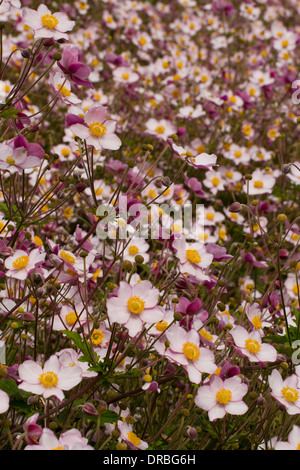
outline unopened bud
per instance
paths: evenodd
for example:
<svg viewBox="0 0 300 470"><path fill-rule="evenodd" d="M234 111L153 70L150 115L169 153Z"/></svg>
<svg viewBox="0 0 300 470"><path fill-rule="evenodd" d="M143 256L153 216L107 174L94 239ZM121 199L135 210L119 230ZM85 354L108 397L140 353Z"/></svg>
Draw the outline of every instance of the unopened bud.
<svg viewBox="0 0 300 470"><path fill-rule="evenodd" d="M93 416L97 416L98 414L98 413L95 407L91 403L87 403L82 407L82 411L84 415Z"/></svg>
<svg viewBox="0 0 300 470"><path fill-rule="evenodd" d="M233 213L237 213L241 211L242 207L240 203L238 202L233 202L235 203L231 204L228 210Z"/></svg>

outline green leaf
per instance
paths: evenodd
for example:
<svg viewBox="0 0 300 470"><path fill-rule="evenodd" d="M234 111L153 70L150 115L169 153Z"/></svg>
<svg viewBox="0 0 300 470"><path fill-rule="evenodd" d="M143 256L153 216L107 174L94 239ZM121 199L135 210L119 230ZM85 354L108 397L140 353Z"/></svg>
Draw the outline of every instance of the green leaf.
<svg viewBox="0 0 300 470"><path fill-rule="evenodd" d="M67 330L63 330L62 333L64 333L67 337L73 341L76 346L80 349L84 356L84 360L81 361L83 362L91 362L92 354L92 352L90 346L83 341L79 333L72 331Z"/></svg>
<svg viewBox="0 0 300 470"><path fill-rule="evenodd" d="M15 381L11 378L6 378L8 379L4 379L0 380L0 389L4 391L8 394L10 398L14 398L17 400L27 399L31 394L23 391L19 389Z"/></svg>
<svg viewBox="0 0 300 470"><path fill-rule="evenodd" d="M10 109L3 111L0 115L1 118L8 119L13 119L17 118L19 111L20 110L14 109Z"/></svg>

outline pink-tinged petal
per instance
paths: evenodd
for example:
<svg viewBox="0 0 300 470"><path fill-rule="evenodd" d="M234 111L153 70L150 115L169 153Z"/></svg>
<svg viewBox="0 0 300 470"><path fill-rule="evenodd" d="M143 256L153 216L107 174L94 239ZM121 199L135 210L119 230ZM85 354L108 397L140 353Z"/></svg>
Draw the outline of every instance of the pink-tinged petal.
<svg viewBox="0 0 300 470"><path fill-rule="evenodd" d="M50 371L56 373L58 373L61 367L61 365L57 356L56 355L52 355L45 363L43 368L43 372L47 372Z"/></svg>
<svg viewBox="0 0 300 470"><path fill-rule="evenodd" d="M206 385L204 385L198 389L197 393L195 397L195 403L198 407L207 411L215 407L217 403L216 398L214 393L212 393L210 386Z"/></svg>
<svg viewBox="0 0 300 470"><path fill-rule="evenodd" d="M44 389L43 394L42 394L45 399L52 397L50 396L55 396L58 400L62 401L63 400L65 396L62 390L56 387L53 387L55 388Z"/></svg>
<svg viewBox="0 0 300 470"><path fill-rule="evenodd" d="M173 351L182 353L183 347L183 345L187 342L186 337L187 339L187 333L183 328L176 324L174 324L166 333L167 338L170 342L170 346Z"/></svg>
<svg viewBox="0 0 300 470"><path fill-rule="evenodd" d="M249 335L246 329L241 326L235 326L233 330L229 331L232 336L235 342L235 343L238 347L245 348L245 340L249 338Z"/></svg>
<svg viewBox="0 0 300 470"><path fill-rule="evenodd" d="M268 379L270 388L271 388L273 393L276 395L280 395L281 393L282 386L283 382L282 378L278 370L274 369L270 375Z"/></svg>
<svg viewBox="0 0 300 470"><path fill-rule="evenodd" d="M69 390L71 389L81 382L82 378L81 375L82 371L80 367L78 366L74 366L72 367L67 367L62 369L59 373L59 377L58 386L63 390Z"/></svg>
<svg viewBox="0 0 300 470"><path fill-rule="evenodd" d="M29 143L27 147L28 155L41 159L44 157L45 153L44 149L38 144L32 143L30 145Z"/></svg>
<svg viewBox="0 0 300 470"><path fill-rule="evenodd" d="M231 401L234 402L242 400L243 398L246 394L248 390L248 386L247 385L242 383L238 380L232 380L233 379L238 379L238 377L233 377L224 381L224 388L230 390L232 393Z"/></svg>
<svg viewBox="0 0 300 470"><path fill-rule="evenodd" d="M104 120L106 121L102 124L106 127L108 133L114 133L116 129L116 124L118 123L114 120Z"/></svg>
<svg viewBox="0 0 300 470"><path fill-rule="evenodd" d="M22 13L23 17L23 20L24 24L30 27L35 30L40 28L43 27L43 24L40 17L40 14L36 11L29 8L24 8Z"/></svg>
<svg viewBox="0 0 300 470"><path fill-rule="evenodd" d="M73 133L74 134L82 139L87 139L90 135L90 131L87 127L83 125L78 123L70 126L70 129Z"/></svg>
<svg viewBox="0 0 300 470"><path fill-rule="evenodd" d="M198 346L200 342L199 333L195 329L191 329L187 334L186 339L187 342L190 342Z"/></svg>
<svg viewBox="0 0 300 470"><path fill-rule="evenodd" d="M277 451L278 450L285 451L289 451L296 450L298 449L292 446L292 445L287 442L277 442L274 449Z"/></svg>
<svg viewBox="0 0 300 470"><path fill-rule="evenodd" d="M164 355L168 358L172 360L174 362L180 365L187 366L189 363L189 361L183 353L177 352L176 352L169 347L165 352Z"/></svg>
<svg viewBox="0 0 300 470"><path fill-rule="evenodd" d="M25 391L38 395L42 395L44 390L44 387L41 385L33 384L25 382L22 382L22 383L18 385L18 388Z"/></svg>
<svg viewBox="0 0 300 470"><path fill-rule="evenodd" d="M58 440L53 431L47 428L44 428L41 436L39 441L39 445L41 445L48 449L52 449L56 448L60 445Z"/></svg>
<svg viewBox="0 0 300 470"><path fill-rule="evenodd" d="M119 137L115 134L106 134L102 136L101 135L100 141L103 148L109 150L117 150L121 147L122 143Z"/></svg>
<svg viewBox="0 0 300 470"><path fill-rule="evenodd" d="M26 279L28 275L28 271L25 269L20 269L22 270L7 271L6 274L7 277L12 277L19 280L24 280Z"/></svg>
<svg viewBox="0 0 300 470"><path fill-rule="evenodd" d="M200 348L200 357L195 361L194 362L195 367L202 372L213 374L216 370L216 365L214 362L214 356L213 352L205 348Z"/></svg>
<svg viewBox="0 0 300 470"><path fill-rule="evenodd" d="M136 294L133 294L132 291L132 287L126 282L121 280L118 292L119 303L121 300L122 304L123 304L127 306L127 303L130 297L131 297Z"/></svg>
<svg viewBox="0 0 300 470"><path fill-rule="evenodd" d="M24 362L19 366L18 371L20 379L31 384L38 384L40 383L39 378L43 371L41 366L35 362L31 360L28 360Z"/></svg>
<svg viewBox="0 0 300 470"><path fill-rule="evenodd" d="M89 109L85 115L85 122L89 125L94 122L98 122L102 123L105 121L107 114L107 110L105 107L101 106L94 106L90 108Z"/></svg>
<svg viewBox="0 0 300 470"><path fill-rule="evenodd" d="M218 404L208 412L208 416L210 420L210 421L214 421L214 420L223 418L225 416L226 412L224 406Z"/></svg>
<svg viewBox="0 0 300 470"><path fill-rule="evenodd" d="M128 321L126 322L125 326L128 330L130 337L133 337L140 333L142 331L143 325L141 320L138 315L133 315L135 314L131 315Z"/></svg>
<svg viewBox="0 0 300 470"><path fill-rule="evenodd" d="M36 157L30 156L22 163L18 165L20 168L24 169L28 169L40 166L41 165L41 161L40 159Z"/></svg>
<svg viewBox="0 0 300 470"><path fill-rule="evenodd" d="M52 14L52 13L49 9L45 4L40 4L37 9L38 14L41 16L48 14Z"/></svg>
<svg viewBox="0 0 300 470"><path fill-rule="evenodd" d="M57 12L52 15L59 21L59 22L56 28L58 30L61 32L65 32L69 31L73 29L75 25L75 21L69 20L66 14L59 12Z"/></svg>
<svg viewBox="0 0 300 470"><path fill-rule="evenodd" d="M5 391L0 390L0 413L5 413L9 408L9 397Z"/></svg>
<svg viewBox="0 0 300 470"><path fill-rule="evenodd" d="M126 305L123 305L117 297L113 297L107 300L107 309L110 322L114 323L115 322L121 324L125 324L129 319L131 314L130 313Z"/></svg>
<svg viewBox="0 0 300 470"><path fill-rule="evenodd" d="M158 307L151 309L147 309L140 313L140 317L143 322L146 322L152 324L152 323L156 323L162 321L164 314L165 313L163 309L160 309L160 307Z"/></svg>
<svg viewBox="0 0 300 470"><path fill-rule="evenodd" d="M243 401L233 402L230 401L229 403L225 405L225 411L233 415L242 415L246 413L248 409L248 407Z"/></svg>
<svg viewBox="0 0 300 470"><path fill-rule="evenodd" d="M140 297L145 303L145 307L146 309L150 308L154 308L157 305L159 297L159 290L155 288L153 288L151 283L148 281L142 281L139 283L135 284L132 288L132 295Z"/></svg>
<svg viewBox="0 0 300 470"><path fill-rule="evenodd" d="M300 430L299 426L295 425L294 425L291 432L290 432L288 437L288 441L293 447L297 448L299 444L300 440Z"/></svg>
<svg viewBox="0 0 300 470"><path fill-rule="evenodd" d="M192 383L198 384L201 382L202 376L201 372L195 368L194 364L190 362L185 368L186 372L187 371L189 379Z"/></svg>
<svg viewBox="0 0 300 470"><path fill-rule="evenodd" d="M39 39L40 38L55 38L55 34L54 30L51 30L43 27L37 30L35 30L35 38ZM60 36L64 36L63 35L63 33L60 33ZM60 38L62 37L58 37Z"/></svg>
<svg viewBox="0 0 300 470"><path fill-rule="evenodd" d="M261 350L256 354L259 361L265 362L275 362L277 358L277 352L275 348L272 345L266 344L265 343L261 345Z"/></svg>
<svg viewBox="0 0 300 470"><path fill-rule="evenodd" d="M100 137L95 137L91 135L86 139L87 144L94 147L95 149L101 151L103 147L102 146L101 142Z"/></svg>
<svg viewBox="0 0 300 470"><path fill-rule="evenodd" d="M219 389L224 388L224 383L222 379L218 376L217 375L213 375L210 380L209 385L213 394L214 394L215 396Z"/></svg>

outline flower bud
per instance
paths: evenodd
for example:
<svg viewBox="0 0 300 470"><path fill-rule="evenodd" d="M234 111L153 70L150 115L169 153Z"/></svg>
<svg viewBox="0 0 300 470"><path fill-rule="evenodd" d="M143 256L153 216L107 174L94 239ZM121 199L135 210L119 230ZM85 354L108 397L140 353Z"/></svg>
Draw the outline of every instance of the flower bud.
<svg viewBox="0 0 300 470"><path fill-rule="evenodd" d="M96 409L93 404L89 403L87 403L83 405L82 410L83 414L89 416L96 416L98 415L98 411Z"/></svg>

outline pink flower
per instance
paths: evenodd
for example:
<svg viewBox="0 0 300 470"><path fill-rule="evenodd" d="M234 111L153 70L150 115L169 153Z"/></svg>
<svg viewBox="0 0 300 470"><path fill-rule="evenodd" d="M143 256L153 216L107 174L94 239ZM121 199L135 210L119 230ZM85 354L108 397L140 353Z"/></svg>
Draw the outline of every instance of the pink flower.
<svg viewBox="0 0 300 470"><path fill-rule="evenodd" d="M95 450L88 443L88 439L82 437L80 431L76 429L72 429L67 431L57 438L52 430L44 428L38 444L26 446L24 450L83 450Z"/></svg>
<svg viewBox="0 0 300 470"><path fill-rule="evenodd" d="M5 413L9 408L9 398L8 394L4 391L0 390L0 414Z"/></svg>
<svg viewBox="0 0 300 470"><path fill-rule="evenodd" d="M122 144L118 136L114 133L116 128L116 120L107 119L107 111L105 107L96 105L88 109L87 113L85 115L83 123L77 123L70 126L70 130L77 136L86 140L87 144L92 146L97 150L107 149L110 150L118 150Z"/></svg>
<svg viewBox="0 0 300 470"><path fill-rule="evenodd" d="M40 437L43 431L40 425L36 424L40 413L36 413L27 419L23 426L23 430L24 428L26 442L29 444L35 444L36 442Z"/></svg>
<svg viewBox="0 0 300 470"><path fill-rule="evenodd" d="M300 448L300 428L296 425L294 425L291 432L289 433L287 442L277 441L276 445L275 446L275 450L299 450Z"/></svg>
<svg viewBox="0 0 300 470"><path fill-rule="evenodd" d="M76 365L73 367L66 367L62 366L57 356L53 355L45 362L43 367L39 364L31 360L27 360L20 365L18 370L19 376L22 381L19 385L19 389L38 395L42 395L45 399L53 396L57 397L61 402L64 398L64 394L63 391L67 391L71 389L81 382L82 378L82 369Z"/></svg>
<svg viewBox="0 0 300 470"><path fill-rule="evenodd" d="M23 19L25 24L33 29L34 31L35 38L52 38L55 40L64 39L68 40L69 38L66 32L71 30L75 27L75 22L69 20L66 14L59 12L52 14L46 5L40 4L36 11L32 9L28 8L23 8Z"/></svg>
<svg viewBox="0 0 300 470"><path fill-rule="evenodd" d="M187 332L185 329L180 326L175 324L170 329L166 331L166 337L170 343L169 348L165 351L165 356L171 359L175 362L183 366L187 373L191 382L199 384L202 378L202 372L210 374L214 373L216 369L215 361L213 352L207 348L200 347L200 337L198 332L194 328Z"/></svg>
<svg viewBox="0 0 300 470"><path fill-rule="evenodd" d="M41 161L45 153L41 146L37 144L29 144L23 136L19 135L14 141L12 146L5 143L0 144L0 169L7 170L11 173L20 172L18 173L22 174L23 170L29 169L41 166Z"/></svg>
<svg viewBox="0 0 300 470"><path fill-rule="evenodd" d="M213 375L208 385L205 385L199 388L195 397L195 404L200 408L208 411L208 416L211 421L222 418L228 413L234 415L242 415L246 413L249 407L242 401L242 399L248 390L247 384L243 384L240 377L236 376L223 380L216 375Z"/></svg>
<svg viewBox="0 0 300 470"><path fill-rule="evenodd" d="M5 262L5 266L7 270L6 275L8 277L21 280L25 280L30 272L43 262L45 258L45 253L40 253L40 249L38 248L29 253L23 250L16 250L13 255L6 258Z"/></svg>
<svg viewBox="0 0 300 470"><path fill-rule="evenodd" d="M130 336L133 337L142 331L144 321L145 322L151 324L161 321L164 315L164 310L157 306L159 295L159 289L153 288L151 282L146 280L135 284L134 286L130 286L127 282L121 281L118 291L118 295L107 300L107 310L110 321L122 324L127 328Z"/></svg>
<svg viewBox="0 0 300 470"><path fill-rule="evenodd" d="M298 384L299 379L297 375L294 374L284 380L282 378L278 370L274 369L269 377L269 384L272 390L271 395L280 403L286 408L287 413L291 415L300 414L300 390Z"/></svg>
<svg viewBox="0 0 300 470"><path fill-rule="evenodd" d="M117 426L120 433L120 437L119 440L121 443L122 439L125 443L127 443L130 448L134 450L145 450L148 448L148 444L144 441L141 440L133 431L133 426L127 423L122 421L118 421Z"/></svg>
<svg viewBox="0 0 300 470"><path fill-rule="evenodd" d="M248 333L246 329L241 326L236 326L230 333L234 340L237 349L243 356L247 357L252 362L272 362L276 361L277 356L277 352L275 348L271 345L262 343L262 339L260 333L256 330Z"/></svg>
<svg viewBox="0 0 300 470"><path fill-rule="evenodd" d="M210 278L205 273L205 269L212 263L213 259L213 255L207 252L204 245L200 243L195 243L189 244L183 237L176 239L173 243L173 247L176 249L180 264L179 263L180 271L184 274L189 274L195 277L200 280L207 280Z"/></svg>

